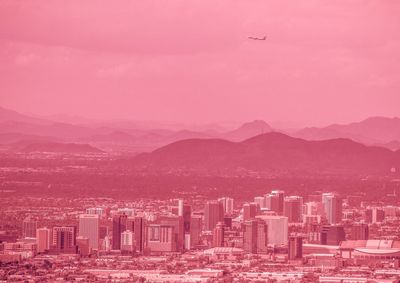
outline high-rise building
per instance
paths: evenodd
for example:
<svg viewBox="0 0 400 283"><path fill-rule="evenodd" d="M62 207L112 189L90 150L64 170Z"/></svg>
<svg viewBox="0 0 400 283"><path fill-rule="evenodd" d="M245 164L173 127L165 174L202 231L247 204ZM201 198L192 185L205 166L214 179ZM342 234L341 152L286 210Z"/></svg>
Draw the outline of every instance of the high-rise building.
<svg viewBox="0 0 400 283"><path fill-rule="evenodd" d="M173 234L174 232L174 236L175 246L177 251L183 251L185 246L184 222L182 216L163 216L159 218L159 223L163 225L168 225L174 227Z"/></svg>
<svg viewBox="0 0 400 283"><path fill-rule="evenodd" d="M37 251L38 253L42 253L49 250L50 249L51 237L51 230L45 227L43 228L38 228L36 231L36 235Z"/></svg>
<svg viewBox="0 0 400 283"><path fill-rule="evenodd" d="M223 222L224 213L224 209L222 203L217 201L207 201L205 207L204 215L205 225L205 230L208 231L213 231L213 230L216 226L218 222Z"/></svg>
<svg viewBox="0 0 400 283"><path fill-rule="evenodd" d="M134 220L134 225L132 231L133 229L134 235L135 247L137 252L142 253L144 249L145 239L145 221L143 217L137 216L136 216Z"/></svg>
<svg viewBox="0 0 400 283"><path fill-rule="evenodd" d="M258 204L254 203L247 203L243 205L243 221L247 221L255 218L259 213L259 208Z"/></svg>
<svg viewBox="0 0 400 283"><path fill-rule="evenodd" d="M95 214L83 214L79 216L79 236L86 237L89 239L89 248L92 250L97 250L99 247L99 215Z"/></svg>
<svg viewBox="0 0 400 283"><path fill-rule="evenodd" d="M121 233L121 251L130 253L134 252L134 244L135 246L134 239L134 233L130 230L126 230Z"/></svg>
<svg viewBox="0 0 400 283"><path fill-rule="evenodd" d="M278 198L278 204L277 211L276 212L280 215L282 215L283 211L284 197L285 194L284 191L280 190L273 190L272 192L271 190L271 195L279 197Z"/></svg>
<svg viewBox="0 0 400 283"><path fill-rule="evenodd" d="M369 229L368 224L364 223L354 223L351 228L351 240L368 240L369 238Z"/></svg>
<svg viewBox="0 0 400 283"><path fill-rule="evenodd" d="M170 225L156 224L149 224L147 227L145 235L146 235L146 239L145 243L147 250L154 253L173 252L177 251L176 246L176 234L174 231L174 226Z"/></svg>
<svg viewBox="0 0 400 283"><path fill-rule="evenodd" d="M268 237L268 229L267 224L263 221L259 219L255 219L244 222L243 245L244 250L250 253L263 253L267 251Z"/></svg>
<svg viewBox="0 0 400 283"><path fill-rule="evenodd" d="M301 259L303 255L303 237L301 236L291 236L289 237L288 250L288 259L291 260Z"/></svg>
<svg viewBox="0 0 400 283"><path fill-rule="evenodd" d="M185 234L189 234L190 232L191 212L191 206L187 204L184 203L183 200L179 200L178 212L178 216L183 217L184 228L184 232Z"/></svg>
<svg viewBox="0 0 400 283"><path fill-rule="evenodd" d="M327 219L329 224L337 224L341 222L342 220L342 198L332 193L324 193L322 196L322 203L323 201L325 215Z"/></svg>
<svg viewBox="0 0 400 283"><path fill-rule="evenodd" d="M254 203L256 203L262 210L262 208L266 208L266 202L265 197L262 197L258 196L260 197L255 197L254 199Z"/></svg>
<svg viewBox="0 0 400 283"><path fill-rule="evenodd" d="M76 240L76 227L74 226L55 226L54 228L53 226L52 236L51 249L60 253L76 253L77 251Z"/></svg>
<svg viewBox="0 0 400 283"><path fill-rule="evenodd" d="M344 227L339 225L326 225L322 227L321 234L321 244L324 245L339 245L341 241L345 241L345 234Z"/></svg>
<svg viewBox="0 0 400 283"><path fill-rule="evenodd" d="M301 223L302 221L303 200L303 198L298 196L289 196L284 198L284 210L283 215L287 217L288 217L289 224L290 223Z"/></svg>
<svg viewBox="0 0 400 283"><path fill-rule="evenodd" d="M279 203L280 199L278 195L267 194L266 196L265 194L265 208L266 208L271 211L273 211L277 213L279 212Z"/></svg>
<svg viewBox="0 0 400 283"><path fill-rule="evenodd" d="M218 202L222 203L224 211L224 213L229 215L232 214L234 206L234 202L233 198L228 197L218 198Z"/></svg>
<svg viewBox="0 0 400 283"><path fill-rule="evenodd" d="M76 243L78 251L78 253L82 256L88 256L90 253L89 238L83 236L80 236L76 237Z"/></svg>
<svg viewBox="0 0 400 283"><path fill-rule="evenodd" d="M223 247L224 245L224 235L225 227L223 223L219 222L219 224L218 222L215 229L214 227L213 234L213 247Z"/></svg>
<svg viewBox="0 0 400 283"><path fill-rule="evenodd" d="M288 218L284 216L268 215L261 215L256 217L257 218L263 220L267 224L268 228L268 242L269 244L278 246L287 245L288 237Z"/></svg>
<svg viewBox="0 0 400 283"><path fill-rule="evenodd" d="M37 223L38 222L34 219L30 217L28 217L24 219L22 223L22 237L25 238L32 238L36 237Z"/></svg>
<svg viewBox="0 0 400 283"><path fill-rule="evenodd" d="M121 233L125 231L127 228L127 215L125 214L117 214L113 216L113 225L112 244L112 249L116 250L120 250L121 248Z"/></svg>
<svg viewBox="0 0 400 283"><path fill-rule="evenodd" d="M202 216L192 215L191 219L191 223L190 240L191 248L195 247L200 244L200 236L202 229Z"/></svg>

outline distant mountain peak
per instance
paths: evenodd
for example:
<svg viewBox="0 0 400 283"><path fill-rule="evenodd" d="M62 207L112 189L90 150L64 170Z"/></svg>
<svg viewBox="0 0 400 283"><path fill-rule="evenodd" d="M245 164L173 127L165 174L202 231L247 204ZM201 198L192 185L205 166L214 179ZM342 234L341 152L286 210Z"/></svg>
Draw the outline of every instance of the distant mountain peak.
<svg viewBox="0 0 400 283"><path fill-rule="evenodd" d="M253 121L244 123L238 128L225 134L224 137L225 138L229 140L238 141L242 141L255 136L273 131L273 129L269 124L262 120L255 120Z"/></svg>

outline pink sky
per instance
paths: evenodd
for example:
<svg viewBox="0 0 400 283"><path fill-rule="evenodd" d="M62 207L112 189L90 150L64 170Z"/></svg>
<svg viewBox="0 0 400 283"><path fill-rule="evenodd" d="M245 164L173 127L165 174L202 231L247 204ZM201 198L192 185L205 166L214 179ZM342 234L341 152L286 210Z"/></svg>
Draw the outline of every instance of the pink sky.
<svg viewBox="0 0 400 283"><path fill-rule="evenodd" d="M23 112L42 114L64 113L95 118L117 119L121 118L197 122L264 119L268 121L293 121L298 125L321 125L333 122L345 122L359 120L373 115L400 116L400 1L393 0L305 1L276 0L208 1L201 0L101 1L40 1L2 0L0 4L0 105ZM251 41L246 36L265 36L269 38L265 41Z"/></svg>

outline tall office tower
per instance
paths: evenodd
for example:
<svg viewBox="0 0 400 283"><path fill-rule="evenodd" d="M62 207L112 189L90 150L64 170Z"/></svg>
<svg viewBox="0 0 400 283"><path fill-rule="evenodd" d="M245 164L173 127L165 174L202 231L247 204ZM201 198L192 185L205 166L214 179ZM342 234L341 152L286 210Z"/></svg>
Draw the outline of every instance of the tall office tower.
<svg viewBox="0 0 400 283"><path fill-rule="evenodd" d="M191 211L191 206L187 204L185 204L183 200L179 200L178 209L178 216L183 217L184 227L184 233L186 234L190 233L190 229Z"/></svg>
<svg viewBox="0 0 400 283"><path fill-rule="evenodd" d="M303 255L303 237L301 236L291 236L289 237L288 250L288 259L290 260L301 259Z"/></svg>
<svg viewBox="0 0 400 283"><path fill-rule="evenodd" d="M97 250L99 247L99 215L95 214L83 214L79 216L79 236L86 237L89 239L89 248L92 250Z"/></svg>
<svg viewBox="0 0 400 283"><path fill-rule="evenodd" d="M77 252L76 241L76 227L74 226L55 226L54 228L53 226L51 249L52 249L60 253L75 253Z"/></svg>
<svg viewBox="0 0 400 283"><path fill-rule="evenodd" d="M225 227L223 223L219 222L218 224L217 222L216 228L213 229L213 247L223 247L224 245L224 237Z"/></svg>
<svg viewBox="0 0 400 283"><path fill-rule="evenodd" d="M38 222L34 219L30 217L28 217L24 219L22 223L22 234L23 238L32 238L36 237L37 223Z"/></svg>
<svg viewBox="0 0 400 283"><path fill-rule="evenodd" d="M176 244L176 234L174 230L174 226L170 225L158 224L150 224L146 227L145 240L145 247L152 252L160 253L165 252L173 252L177 251Z"/></svg>
<svg viewBox="0 0 400 283"><path fill-rule="evenodd" d="M255 197L254 199L254 203L255 203L261 208L266 208L266 202L265 197L262 197L258 196L260 197Z"/></svg>
<svg viewBox="0 0 400 283"><path fill-rule="evenodd" d="M76 243L78 251L78 253L82 256L87 256L90 254L89 239L89 238L83 236L79 236L77 237L76 238Z"/></svg>
<svg viewBox="0 0 400 283"><path fill-rule="evenodd" d="M324 206L324 212L329 224L337 224L341 222L342 220L342 198L332 193L324 193L322 196L322 202Z"/></svg>
<svg viewBox="0 0 400 283"><path fill-rule="evenodd" d="M287 245L288 237L288 218L284 216L268 215L261 215L256 217L258 219L264 220L268 227L268 243L276 246Z"/></svg>
<svg viewBox="0 0 400 283"><path fill-rule="evenodd" d="M224 211L224 213L229 215L232 214L234 206L234 202L233 198L228 197L218 198L218 202L222 203Z"/></svg>
<svg viewBox="0 0 400 283"><path fill-rule="evenodd" d="M193 215L191 218L191 225L190 238L191 248L195 247L200 244L200 237L202 229L202 217L200 216Z"/></svg>
<svg viewBox="0 0 400 283"><path fill-rule="evenodd" d="M369 229L368 224L364 223L354 223L351 228L351 240L368 240L369 238Z"/></svg>
<svg viewBox="0 0 400 283"><path fill-rule="evenodd" d="M278 196L278 207L276 212L280 215L284 214L283 213L284 196L284 191L280 190L273 190L272 192L271 190L271 195Z"/></svg>
<svg viewBox="0 0 400 283"><path fill-rule="evenodd" d="M86 214L96 214L100 216L100 217L105 214L104 210L103 208L95 207L93 208L87 208L86 210Z"/></svg>
<svg viewBox="0 0 400 283"><path fill-rule="evenodd" d="M205 230L208 231L213 231L213 230L218 222L223 222L224 213L224 209L222 203L217 201L207 201L205 207L204 215L205 225Z"/></svg>
<svg viewBox="0 0 400 283"><path fill-rule="evenodd" d="M51 235L51 230L45 227L46 228L38 228L36 231L36 235L37 251L38 253L42 253L50 249Z"/></svg>
<svg viewBox="0 0 400 283"><path fill-rule="evenodd" d="M121 251L124 252L132 253L134 250L135 249L134 244L134 233L130 230L126 230L121 233Z"/></svg>
<svg viewBox="0 0 400 283"><path fill-rule="evenodd" d="M259 208L258 204L254 203L247 203L243 205L243 221L247 221L255 218L259 213Z"/></svg>
<svg viewBox="0 0 400 283"><path fill-rule="evenodd" d="M121 246L121 233L127 229L127 215L125 214L118 214L113 216L113 225L112 244L112 249L115 250L120 250Z"/></svg>
<svg viewBox="0 0 400 283"><path fill-rule="evenodd" d="M177 251L183 251L185 247L184 226L184 224L183 217L179 216L161 216L159 219L159 223L163 225L168 225L174 227L174 239L176 243L175 245Z"/></svg>
<svg viewBox="0 0 400 283"><path fill-rule="evenodd" d="M230 216L225 216L224 219L224 223L225 227L231 229L232 227L232 219L234 219Z"/></svg>
<svg viewBox="0 0 400 283"><path fill-rule="evenodd" d="M327 225L322 227L321 234L321 244L324 245L339 245L341 241L345 241L345 234L344 227L339 225L337 226Z"/></svg>
<svg viewBox="0 0 400 283"><path fill-rule="evenodd" d="M383 209L375 207L371 208L368 208L365 212L365 219L367 223L376 223L383 222L385 218L385 213Z"/></svg>
<svg viewBox="0 0 400 283"><path fill-rule="evenodd" d="M279 196L277 195L268 194L266 195L265 196L265 208L266 208L271 211L278 213L279 209Z"/></svg>
<svg viewBox="0 0 400 283"><path fill-rule="evenodd" d="M289 196L284 198L284 216L288 217L289 224L290 223L301 223L302 221L303 200L303 198L298 196Z"/></svg>
<svg viewBox="0 0 400 283"><path fill-rule="evenodd" d="M312 201L314 202L306 202L304 205L304 207L303 214L308 215L323 215L324 213L324 208L322 202L316 202Z"/></svg>
<svg viewBox="0 0 400 283"><path fill-rule="evenodd" d="M133 229L134 235L135 247L137 252L142 253L144 249L145 235L145 221L143 217L136 216L134 220L134 224Z"/></svg>
<svg viewBox="0 0 400 283"><path fill-rule="evenodd" d="M243 241L243 246L244 250L250 253L262 253L267 251L268 237L268 228L265 222L259 219L255 219L244 222L244 226Z"/></svg>

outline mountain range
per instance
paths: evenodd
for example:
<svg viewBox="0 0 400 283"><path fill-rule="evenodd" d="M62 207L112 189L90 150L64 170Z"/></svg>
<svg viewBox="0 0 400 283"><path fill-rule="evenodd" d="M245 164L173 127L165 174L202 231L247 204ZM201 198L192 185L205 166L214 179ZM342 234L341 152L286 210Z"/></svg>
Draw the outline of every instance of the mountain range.
<svg viewBox="0 0 400 283"><path fill-rule="evenodd" d="M107 152L128 153L136 154L145 151L151 151L177 141L189 139L221 139L236 142L243 141L258 135L273 132L279 132L279 129L275 129L263 120L257 120L245 123L234 130L227 130L216 124L202 125L190 128L163 127L161 123L150 123L131 121L106 121L100 122L78 117L70 117L66 115L39 117L22 114L18 112L0 107L0 144L1 148L14 151L19 151L21 142L26 145L30 143L47 142L87 144ZM371 145L388 148L393 151L400 149L400 118L372 117L359 122L347 124L333 124L322 128L311 127L282 133L305 140L319 141L330 139L346 138L367 145Z"/></svg>
<svg viewBox="0 0 400 283"><path fill-rule="evenodd" d="M291 137L281 133L273 132L259 135L240 142L235 142L219 139L192 139L179 141L160 148L150 153L143 153L135 157L133 162L138 168L154 171L184 171L208 173L217 172L228 174L243 172L252 172L279 175L300 175L304 174L323 175L359 175L364 176L372 174L387 175L391 174L392 168L400 168L400 151L395 152L381 147L367 146L348 139L340 138L321 141L309 141Z"/></svg>

